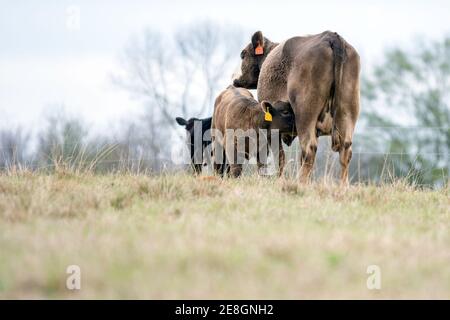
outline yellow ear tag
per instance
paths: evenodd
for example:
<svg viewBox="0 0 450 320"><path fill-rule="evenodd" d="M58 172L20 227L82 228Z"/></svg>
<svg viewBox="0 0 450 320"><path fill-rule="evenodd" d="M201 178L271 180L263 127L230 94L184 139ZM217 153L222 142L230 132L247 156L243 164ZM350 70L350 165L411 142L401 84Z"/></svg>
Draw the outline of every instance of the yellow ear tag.
<svg viewBox="0 0 450 320"><path fill-rule="evenodd" d="M270 112L268 111L266 111L265 114L265 121L271 122L272 120L272 116Z"/></svg>

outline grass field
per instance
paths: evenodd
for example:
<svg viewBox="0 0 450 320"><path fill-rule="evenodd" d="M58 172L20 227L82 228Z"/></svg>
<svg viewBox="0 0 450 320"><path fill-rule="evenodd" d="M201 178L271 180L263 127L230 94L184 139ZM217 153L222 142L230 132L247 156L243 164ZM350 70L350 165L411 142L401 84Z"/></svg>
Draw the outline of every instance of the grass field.
<svg viewBox="0 0 450 320"><path fill-rule="evenodd" d="M437 191L415 189L399 182L383 186L351 186L345 193L335 186L322 183L299 187L293 180L287 181L249 176L238 180L204 180L180 174L164 175L159 177L124 175L99 176L62 174L47 175L25 174L0 176L0 298L265 298L286 299L327 298L450 298L450 204L448 187ZM77 264L81 269L81 290L70 291L66 287L66 267ZM381 290L369 290L366 285L368 265L378 265L381 271Z"/></svg>

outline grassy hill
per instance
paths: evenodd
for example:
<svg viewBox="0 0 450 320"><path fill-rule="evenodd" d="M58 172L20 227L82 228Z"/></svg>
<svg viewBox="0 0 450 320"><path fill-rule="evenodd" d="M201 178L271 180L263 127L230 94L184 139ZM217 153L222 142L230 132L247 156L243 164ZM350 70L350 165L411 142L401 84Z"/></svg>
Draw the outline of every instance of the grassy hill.
<svg viewBox="0 0 450 320"><path fill-rule="evenodd" d="M450 298L450 193L448 187L437 191L415 189L399 182L381 186L351 186L345 193L334 185L318 182L308 186L299 186L292 180L279 180L252 176L234 180L202 179L180 174L153 177L142 175L76 175L63 173L50 175L22 173L0 176L0 298L284 298L288 299L321 298ZM66 267L77 264L81 269L81 291L66 290ZM369 290L366 285L369 265L378 265L381 271L381 290Z"/></svg>

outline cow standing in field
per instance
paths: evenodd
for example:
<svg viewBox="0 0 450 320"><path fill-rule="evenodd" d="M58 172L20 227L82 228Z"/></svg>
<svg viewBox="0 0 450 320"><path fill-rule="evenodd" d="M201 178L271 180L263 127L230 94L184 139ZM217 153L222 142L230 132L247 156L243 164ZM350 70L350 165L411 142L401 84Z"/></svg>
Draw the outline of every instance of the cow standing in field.
<svg viewBox="0 0 450 320"><path fill-rule="evenodd" d="M283 172L285 160L280 134L295 132L295 116L289 103L280 101L273 103L265 101L259 102L255 100L250 92L246 89L230 86L217 97L215 102L212 126L213 152L214 164L216 173L223 175L226 160L229 166L231 176L236 177L240 176L244 159L248 160L253 154L252 149L256 153L258 168L266 164L267 156L269 150L266 146L270 146L275 159L279 159L279 176ZM271 142L274 130L279 130L276 143Z"/></svg>
<svg viewBox="0 0 450 320"><path fill-rule="evenodd" d="M332 150L340 153L341 175L341 183L348 184L348 169L352 154L352 138L359 111L359 86L360 58L355 49L336 33L327 31L320 34L302 37L293 37L281 43L275 43L264 37L262 32L258 31L251 37L251 43L246 46L241 53L241 64L240 73L233 76L233 85L249 89L258 89L258 100L277 101L289 101L294 111L296 119L296 126L301 149L300 164L300 181L305 182L309 181L317 150L317 138L321 135L332 135Z"/></svg>
<svg viewBox="0 0 450 320"><path fill-rule="evenodd" d="M210 131L211 127L212 117L201 119L195 118L191 118L187 120L181 117L176 118L177 123L185 128L187 132L187 143L190 149L191 165L195 174L201 174L202 169L204 152L206 148L210 145L211 141ZM201 132L199 129L199 135L198 140L196 143L195 127L195 123L198 123L198 127L201 128Z"/></svg>

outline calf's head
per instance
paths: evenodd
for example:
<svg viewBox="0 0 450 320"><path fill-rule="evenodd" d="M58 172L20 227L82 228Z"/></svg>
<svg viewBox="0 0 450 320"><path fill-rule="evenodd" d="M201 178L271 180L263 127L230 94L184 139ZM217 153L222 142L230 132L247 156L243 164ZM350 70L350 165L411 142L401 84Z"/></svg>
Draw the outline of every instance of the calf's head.
<svg viewBox="0 0 450 320"><path fill-rule="evenodd" d="M239 68L233 75L233 85L237 87L241 87L249 89L256 89L261 67L265 59L271 50L277 45L264 37L261 31L257 31L252 35L251 42L242 51L240 55L241 59L241 63Z"/></svg>
<svg viewBox="0 0 450 320"><path fill-rule="evenodd" d="M185 127L186 131L186 137L187 141L186 142L190 150L191 155L191 159L194 159L195 153L195 146L196 148L195 139L195 133L194 128L195 121L201 121L200 119L196 118L191 118L188 120L183 119L185 118L177 117L176 120L178 124ZM202 146L202 142L200 140L197 144L197 149Z"/></svg>
<svg viewBox="0 0 450 320"><path fill-rule="evenodd" d="M278 101L273 104L266 101L262 101L261 105L264 111L270 113L272 117L272 121L265 121L267 128L271 130L279 130L280 133L290 133L295 132L295 116L292 108L289 102Z"/></svg>
<svg viewBox="0 0 450 320"><path fill-rule="evenodd" d="M185 127L187 136L187 140L186 142L190 150L191 164L195 174L200 174L202 169L202 162L201 164L203 149L201 141L196 144L195 141L195 135L194 128L195 121L202 121L197 118L191 118L187 120L180 117L176 117L176 122L181 126Z"/></svg>

